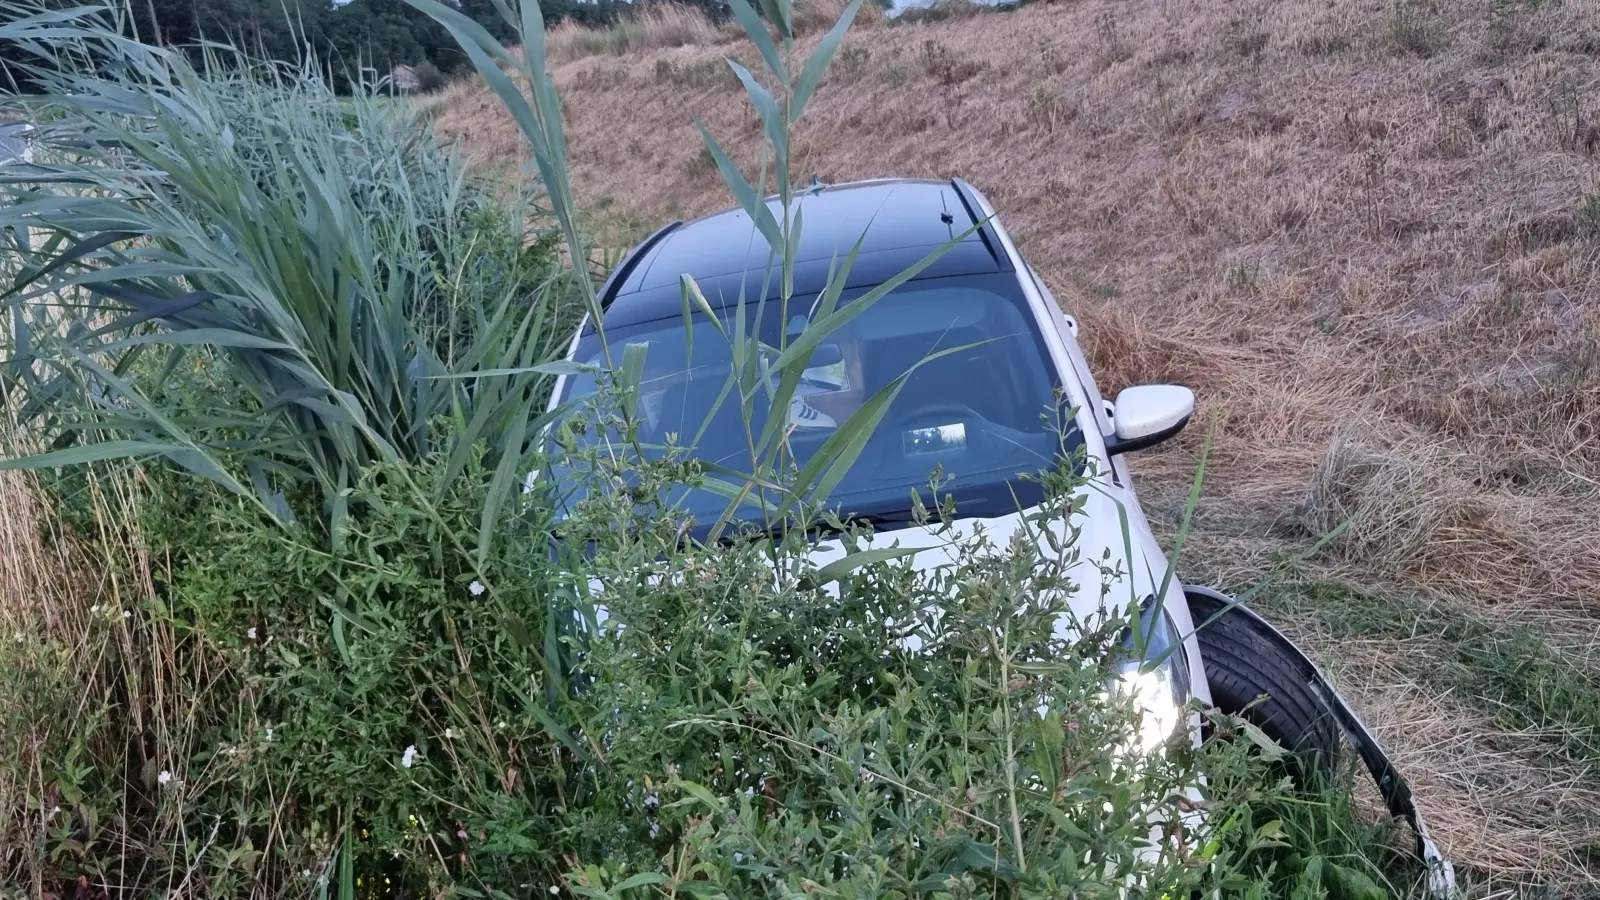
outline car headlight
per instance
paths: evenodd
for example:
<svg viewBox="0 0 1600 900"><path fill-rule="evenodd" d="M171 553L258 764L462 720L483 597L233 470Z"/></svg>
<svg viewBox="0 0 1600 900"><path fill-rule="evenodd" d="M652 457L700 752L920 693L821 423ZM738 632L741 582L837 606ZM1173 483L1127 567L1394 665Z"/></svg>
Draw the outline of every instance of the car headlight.
<svg viewBox="0 0 1600 900"><path fill-rule="evenodd" d="M1188 720L1187 705L1190 698L1190 671L1184 646L1169 617L1157 608L1153 598L1147 598L1140 607L1136 633L1132 627L1125 632L1108 687L1113 694L1132 700L1137 717L1135 738L1130 748L1148 754L1157 750Z"/></svg>

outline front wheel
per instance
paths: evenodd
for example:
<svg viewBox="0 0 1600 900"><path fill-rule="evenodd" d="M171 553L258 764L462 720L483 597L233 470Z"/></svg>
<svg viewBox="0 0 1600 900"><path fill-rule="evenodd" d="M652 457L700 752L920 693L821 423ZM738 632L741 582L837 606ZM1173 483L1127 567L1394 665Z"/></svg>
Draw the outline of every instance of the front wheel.
<svg viewBox="0 0 1600 900"><path fill-rule="evenodd" d="M1222 712L1244 718L1297 757L1307 775L1330 775L1339 756L1341 728L1316 689L1321 680L1309 661L1276 632L1236 605L1231 599L1206 588L1184 588L1214 705Z"/></svg>

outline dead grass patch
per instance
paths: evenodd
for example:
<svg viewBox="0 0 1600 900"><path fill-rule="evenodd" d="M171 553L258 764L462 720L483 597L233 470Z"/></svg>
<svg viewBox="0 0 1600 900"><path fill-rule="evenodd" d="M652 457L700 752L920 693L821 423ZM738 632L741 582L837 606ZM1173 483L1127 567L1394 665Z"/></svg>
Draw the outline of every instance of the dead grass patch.
<svg viewBox="0 0 1600 900"><path fill-rule="evenodd" d="M595 56L615 56L681 47L703 47L729 43L738 37L734 28L718 25L701 8L668 1L640 4L638 10L609 25L598 27L585 26L569 21L556 25L547 33L547 52L554 63L569 62ZM808 35L828 29L849 5L849 0L795 0L792 24L797 35ZM883 11L876 3L866 0L855 19L857 27L868 27L883 22Z"/></svg>
<svg viewBox="0 0 1600 900"><path fill-rule="evenodd" d="M810 35L826 31L838 21L850 4L851 0L794 0L792 25L797 35ZM873 0L864 0L851 27L870 27L884 22L884 10Z"/></svg>
<svg viewBox="0 0 1600 900"><path fill-rule="evenodd" d="M1596 541L1592 524L1560 509L1562 485L1533 486L1542 473L1530 473L1517 460L1480 456L1411 434L1378 433L1358 425L1342 429L1319 463L1301 510L1311 534L1345 528L1332 548L1347 559L1424 588L1430 594L1460 595L1464 586L1482 603L1520 608L1545 606L1555 601L1592 609L1590 591L1580 587L1600 578L1600 541Z"/></svg>
<svg viewBox="0 0 1600 900"><path fill-rule="evenodd" d="M563 62L593 56L622 54L685 46L703 46L715 44L724 36L722 30L700 9L680 3L658 2L641 5L637 12L605 27L595 28L567 21L551 29L547 36L547 51L552 61Z"/></svg>
<svg viewBox="0 0 1600 900"><path fill-rule="evenodd" d="M23 473L10 471L0 473L0 521L6 524L0 531L0 610L4 616L3 624L15 626L21 611L29 608L38 596L40 586L37 581L37 574L51 567L37 517L38 506L31 478Z"/></svg>

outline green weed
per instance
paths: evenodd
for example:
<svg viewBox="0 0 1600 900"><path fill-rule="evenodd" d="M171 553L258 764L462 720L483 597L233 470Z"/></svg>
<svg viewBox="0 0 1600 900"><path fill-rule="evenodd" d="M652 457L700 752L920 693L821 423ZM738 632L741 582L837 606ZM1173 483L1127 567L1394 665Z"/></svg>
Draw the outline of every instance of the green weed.
<svg viewBox="0 0 1600 900"><path fill-rule="evenodd" d="M1421 638L1438 642L1447 652L1443 658L1410 657L1414 676L1443 688L1454 688L1463 696L1482 698L1486 708L1510 725L1560 731L1568 754L1600 763L1600 679L1592 661L1577 660L1552 647L1535 631L1492 623L1443 604L1395 595L1376 597L1333 584L1317 582L1287 582L1260 595L1263 609L1315 622L1339 636L1360 637L1376 636L1402 640Z"/></svg>
<svg viewBox="0 0 1600 900"><path fill-rule="evenodd" d="M1600 191L1588 195L1580 202L1576 214L1577 221L1582 229L1592 238L1600 238Z"/></svg>
<svg viewBox="0 0 1600 900"><path fill-rule="evenodd" d="M1390 42L1395 52L1426 58L1432 56L1442 48L1446 39L1438 19L1438 12L1429 0L1392 0L1388 24Z"/></svg>

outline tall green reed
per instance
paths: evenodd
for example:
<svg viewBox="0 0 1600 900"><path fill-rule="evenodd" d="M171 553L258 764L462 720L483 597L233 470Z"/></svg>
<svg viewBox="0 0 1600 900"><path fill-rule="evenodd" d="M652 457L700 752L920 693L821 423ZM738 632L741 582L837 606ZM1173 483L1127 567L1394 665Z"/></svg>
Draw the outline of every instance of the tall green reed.
<svg viewBox="0 0 1600 900"><path fill-rule="evenodd" d="M66 13L39 12L0 25L0 36L36 59L28 69L46 91L29 109L43 123L39 161L9 170L0 186L0 226L12 239L6 253L19 272L0 298L6 321L3 390L51 449L0 466L38 468L105 460L158 458L220 484L287 522L296 490L313 489L336 543L346 522L348 488L362 469L376 462L416 461L442 451L454 476L480 451L497 484L482 521L498 519L519 478L551 375L544 366L563 348L565 275L554 259L521 252L531 198L503 203L403 108L365 91L339 98L311 59L298 67L258 63L229 47L210 47L197 69L182 55L124 40L112 10L89 8ZM484 525L477 550L481 560L491 529ZM181 389L201 389L204 399L184 399Z"/></svg>

